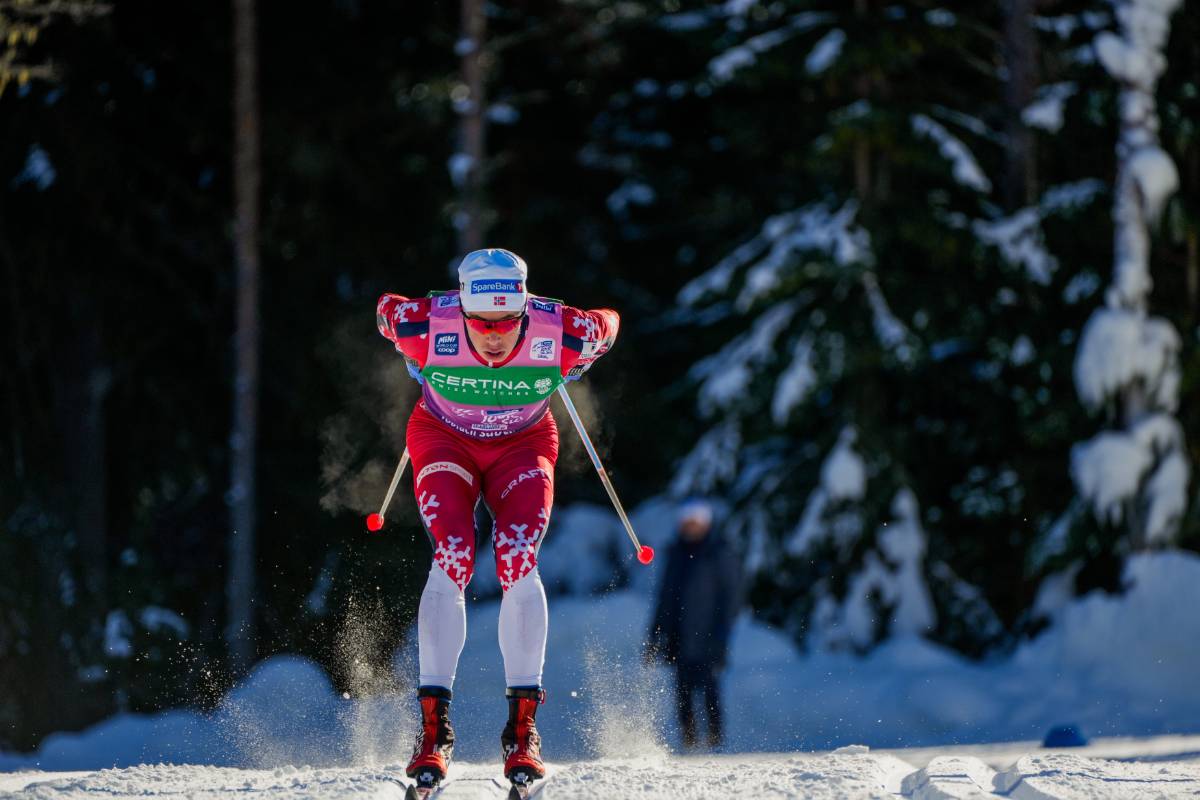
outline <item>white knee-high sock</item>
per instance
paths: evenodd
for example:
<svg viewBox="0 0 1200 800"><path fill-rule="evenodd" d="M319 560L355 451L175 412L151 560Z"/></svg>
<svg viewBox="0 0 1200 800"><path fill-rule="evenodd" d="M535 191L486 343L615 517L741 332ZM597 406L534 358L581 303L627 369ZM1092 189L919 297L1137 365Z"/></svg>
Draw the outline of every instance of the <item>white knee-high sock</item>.
<svg viewBox="0 0 1200 800"><path fill-rule="evenodd" d="M537 567L515 582L503 596L499 614L498 637L504 663L507 686L541 686L548 630L548 610L545 592Z"/></svg>
<svg viewBox="0 0 1200 800"><path fill-rule="evenodd" d="M466 638L465 594L440 566L434 564L431 569L420 600L418 615L418 629L420 685L452 688L458 663Z"/></svg>

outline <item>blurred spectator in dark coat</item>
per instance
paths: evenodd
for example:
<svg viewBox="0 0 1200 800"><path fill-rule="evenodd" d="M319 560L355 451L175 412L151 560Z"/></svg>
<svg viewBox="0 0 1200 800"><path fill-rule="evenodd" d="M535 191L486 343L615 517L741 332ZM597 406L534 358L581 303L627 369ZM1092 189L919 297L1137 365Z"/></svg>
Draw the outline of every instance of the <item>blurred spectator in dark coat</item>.
<svg viewBox="0 0 1200 800"><path fill-rule="evenodd" d="M718 678L725 665L731 628L740 606L740 563L713 531L713 509L707 502L696 500L682 505L679 515L678 537L669 549L646 649L647 661L659 660L675 666L677 707L684 745L692 748L698 741L692 695L701 694L708 722L708 745L715 748L720 746L723 733Z"/></svg>

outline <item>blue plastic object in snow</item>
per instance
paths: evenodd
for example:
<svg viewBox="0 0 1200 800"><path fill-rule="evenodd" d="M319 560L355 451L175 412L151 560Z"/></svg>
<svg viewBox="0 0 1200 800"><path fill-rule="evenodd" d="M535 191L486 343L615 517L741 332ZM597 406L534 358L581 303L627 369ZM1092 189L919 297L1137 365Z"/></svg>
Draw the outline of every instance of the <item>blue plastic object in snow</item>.
<svg viewBox="0 0 1200 800"><path fill-rule="evenodd" d="M1088 740L1076 725L1060 725L1052 728L1046 735L1043 742L1043 747L1050 748L1081 747L1088 745Z"/></svg>

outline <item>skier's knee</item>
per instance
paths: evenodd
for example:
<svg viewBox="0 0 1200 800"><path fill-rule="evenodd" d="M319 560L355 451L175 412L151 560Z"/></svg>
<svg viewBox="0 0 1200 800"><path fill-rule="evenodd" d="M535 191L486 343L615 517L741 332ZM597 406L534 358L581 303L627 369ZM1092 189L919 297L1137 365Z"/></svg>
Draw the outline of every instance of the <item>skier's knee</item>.
<svg viewBox="0 0 1200 800"><path fill-rule="evenodd" d="M425 589L426 592L449 595L463 595L465 585L460 585L456 579L450 576L440 564L435 561L431 566Z"/></svg>
<svg viewBox="0 0 1200 800"><path fill-rule="evenodd" d="M524 552L518 551L514 547L502 552L497 549L496 570L502 592L506 593L519 581L527 576L537 568L536 550L532 548Z"/></svg>
<svg viewBox="0 0 1200 800"><path fill-rule="evenodd" d="M548 524L549 516L545 509L541 509L535 519L526 522L498 521L495 529L493 541L497 574L502 590L506 592L517 581L537 567L537 551L542 537Z"/></svg>
<svg viewBox="0 0 1200 800"><path fill-rule="evenodd" d="M528 567L524 567L510 571L497 567L497 573L501 583L502 593L506 596L514 595L521 596L527 594L544 594L544 589L535 557Z"/></svg>
<svg viewBox="0 0 1200 800"><path fill-rule="evenodd" d="M475 556L473 541L473 536L445 535L436 542L433 561L461 590L465 590L473 575Z"/></svg>

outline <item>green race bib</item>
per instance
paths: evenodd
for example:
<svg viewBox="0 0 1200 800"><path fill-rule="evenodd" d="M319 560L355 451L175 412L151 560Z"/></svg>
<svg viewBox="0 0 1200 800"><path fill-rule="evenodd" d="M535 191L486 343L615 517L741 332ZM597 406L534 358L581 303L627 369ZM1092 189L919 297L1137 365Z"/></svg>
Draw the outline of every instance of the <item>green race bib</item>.
<svg viewBox="0 0 1200 800"><path fill-rule="evenodd" d="M421 370L421 375L431 388L447 400L460 404L501 408L506 407L531 405L545 399L565 382L558 366L512 366L499 369L481 366L428 366Z"/></svg>

